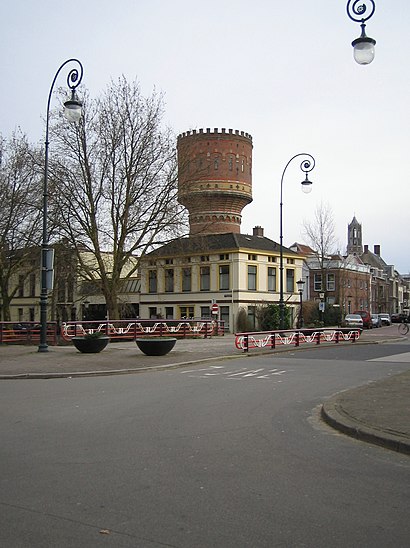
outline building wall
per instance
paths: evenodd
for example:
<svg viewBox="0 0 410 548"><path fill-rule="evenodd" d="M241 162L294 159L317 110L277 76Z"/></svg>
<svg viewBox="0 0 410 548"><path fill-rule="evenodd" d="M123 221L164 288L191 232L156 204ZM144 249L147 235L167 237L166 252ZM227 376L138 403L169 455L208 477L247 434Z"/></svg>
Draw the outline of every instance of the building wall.
<svg viewBox="0 0 410 548"><path fill-rule="evenodd" d="M219 305L219 318L224 320L231 331L236 328L235 320L240 309L248 310L267 303L279 303L279 255L266 253L256 250L223 250L218 253L200 254L190 256L166 257L158 257L154 260L144 260L141 264L141 285L140 308L141 317L146 318L154 316L167 318L172 310L172 319L180 319L187 314L195 318L203 317L206 310L215 302ZM293 292L287 292L286 282L284 278L285 301L288 306L295 307L294 317L299 305L299 296L295 282L301 277L303 261L301 257L288 256L284 254L284 275L286 279L286 269L293 272ZM182 270L188 267L192 270L192 282L191 291L182 291ZM200 289L200 267L210 267L210 282L209 289ZM219 271L220 267L229 267L229 285L221 288ZM276 272L276 284L275 291L268 291L268 268L274 268ZM149 271L157 272L157 292L149 292ZM256 289L249 289L249 267L256 268ZM173 270L173 291L166 291L166 270Z"/></svg>

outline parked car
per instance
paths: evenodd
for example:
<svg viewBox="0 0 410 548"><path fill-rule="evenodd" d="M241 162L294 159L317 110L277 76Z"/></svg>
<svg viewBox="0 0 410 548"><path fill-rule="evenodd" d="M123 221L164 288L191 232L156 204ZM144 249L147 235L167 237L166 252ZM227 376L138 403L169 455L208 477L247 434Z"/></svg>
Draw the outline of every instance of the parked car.
<svg viewBox="0 0 410 548"><path fill-rule="evenodd" d="M381 319L378 314L371 314L371 317L373 328L377 328L382 327L382 323Z"/></svg>
<svg viewBox="0 0 410 548"><path fill-rule="evenodd" d="M379 314L378 314L381 320L383 326L384 325L391 325L392 322L389 314L385 313L381 313Z"/></svg>
<svg viewBox="0 0 410 548"><path fill-rule="evenodd" d="M353 314L357 314L361 316L363 321L363 327L369 329L371 329L373 326L372 322L371 315L367 310L356 310L358 311L354 311Z"/></svg>
<svg viewBox="0 0 410 548"><path fill-rule="evenodd" d="M391 315L391 322L394 323L398 323L407 322L409 321L408 318L407 314L401 313L396 313Z"/></svg>
<svg viewBox="0 0 410 548"><path fill-rule="evenodd" d="M347 314L344 319L343 325L346 327L352 327L363 328L363 321L362 317L358 314Z"/></svg>

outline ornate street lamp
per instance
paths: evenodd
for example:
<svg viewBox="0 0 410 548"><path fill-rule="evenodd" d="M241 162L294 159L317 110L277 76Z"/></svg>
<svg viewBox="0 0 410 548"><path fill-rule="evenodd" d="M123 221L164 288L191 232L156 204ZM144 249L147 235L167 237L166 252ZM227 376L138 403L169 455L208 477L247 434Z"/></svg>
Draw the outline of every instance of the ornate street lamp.
<svg viewBox="0 0 410 548"><path fill-rule="evenodd" d="M304 328L303 327L303 291L305 282L302 278L296 282L297 285L300 298L300 307L298 321L297 325L298 329Z"/></svg>
<svg viewBox="0 0 410 548"><path fill-rule="evenodd" d="M375 55L375 47L376 41L372 38L366 36L365 29L365 22L373 16L375 9L375 2L372 0L349 0L347 4L347 14L350 19L361 24L361 36L353 41L352 45L354 49L354 58L356 62L362 65L370 64L373 60Z"/></svg>
<svg viewBox="0 0 410 548"><path fill-rule="evenodd" d="M283 272L283 198L283 182L285 173L290 163L296 158L302 156L309 157L301 162L300 168L305 174L305 179L301 183L303 193L310 193L312 183L308 178L308 174L315 166L315 159L310 154L304 153L298 153L289 160L285 167L281 177L280 194L280 298L279 302L280 322L280 329L284 329L284 310L285 306L284 301Z"/></svg>
<svg viewBox="0 0 410 548"><path fill-rule="evenodd" d="M40 341L38 349L39 352L48 352L47 337L47 308L48 292L52 289L53 267L53 250L49 249L48 234L48 164L49 140L49 119L51 99L54 85L61 70L69 63L77 63L79 68L70 69L67 79L67 84L71 91L71 97L64 104L64 113L67 119L71 122L79 122L82 112L82 103L77 99L76 89L81 82L83 74L83 68L81 62L76 59L69 59L60 66L53 79L48 98L46 120L45 147L44 181L43 184L43 217L41 263L41 273L40 278L41 282L40 305Z"/></svg>

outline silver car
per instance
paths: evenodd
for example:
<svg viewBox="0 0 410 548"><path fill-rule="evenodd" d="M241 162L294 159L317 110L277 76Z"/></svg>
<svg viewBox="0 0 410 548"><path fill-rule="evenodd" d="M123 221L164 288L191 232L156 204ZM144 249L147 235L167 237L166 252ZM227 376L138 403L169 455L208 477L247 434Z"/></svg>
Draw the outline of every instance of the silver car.
<svg viewBox="0 0 410 548"><path fill-rule="evenodd" d="M382 321L378 314L371 314L371 319L373 328L377 328L382 326Z"/></svg>
<svg viewBox="0 0 410 548"><path fill-rule="evenodd" d="M387 313L380 313L378 315L382 323L382 325L391 325L391 318L389 314Z"/></svg>
<svg viewBox="0 0 410 548"><path fill-rule="evenodd" d="M363 321L362 317L358 314L347 314L345 317L344 322L344 326L346 327L350 327L363 328Z"/></svg>

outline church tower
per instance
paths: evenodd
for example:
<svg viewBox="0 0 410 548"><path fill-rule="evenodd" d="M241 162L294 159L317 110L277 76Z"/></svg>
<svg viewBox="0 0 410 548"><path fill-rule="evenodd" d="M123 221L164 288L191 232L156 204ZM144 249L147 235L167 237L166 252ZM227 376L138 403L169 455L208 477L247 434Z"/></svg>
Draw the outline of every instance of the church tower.
<svg viewBox="0 0 410 548"><path fill-rule="evenodd" d="M357 220L354 215L352 222L348 226L348 235L347 254L361 255L363 253L362 236L362 228L361 224Z"/></svg>
<svg viewBox="0 0 410 548"><path fill-rule="evenodd" d="M189 210L190 235L209 234L240 233L241 215L242 209L252 201L252 136L242 131L222 128L221 130L208 128L189 131L178 136L177 146L178 154L178 194L179 202Z"/></svg>

